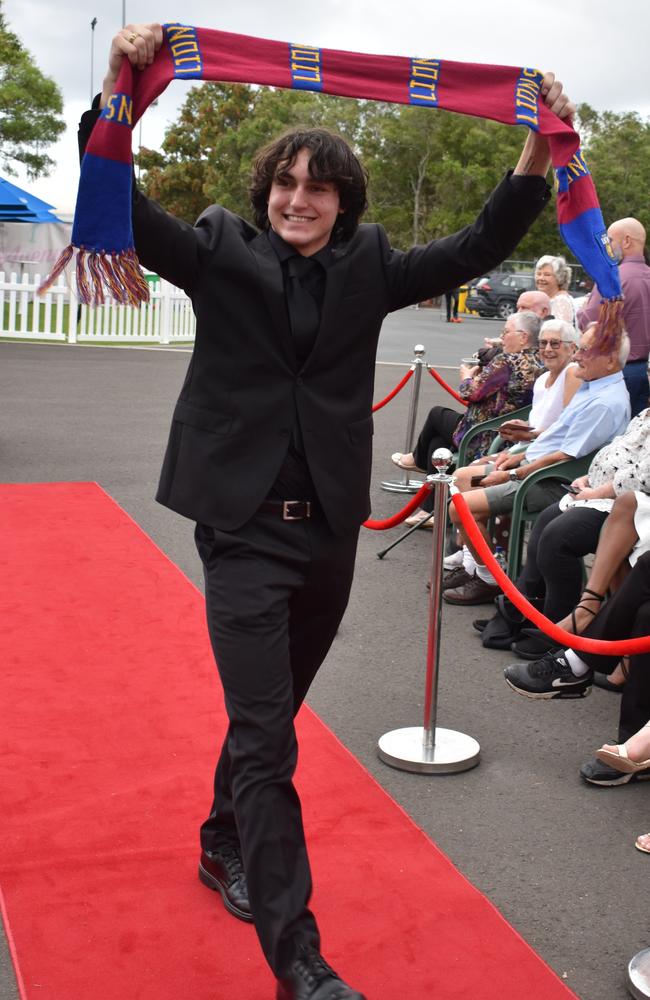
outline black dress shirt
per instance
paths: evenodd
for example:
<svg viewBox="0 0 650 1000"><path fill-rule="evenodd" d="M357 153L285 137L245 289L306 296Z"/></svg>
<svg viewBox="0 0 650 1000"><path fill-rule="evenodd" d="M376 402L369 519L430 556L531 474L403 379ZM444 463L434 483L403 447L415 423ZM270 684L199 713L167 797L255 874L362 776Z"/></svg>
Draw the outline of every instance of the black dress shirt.
<svg viewBox="0 0 650 1000"><path fill-rule="evenodd" d="M314 346L319 329L327 276L326 271L332 261L332 252L329 244L310 257L302 256L270 228L266 234L281 263L288 314L299 370L303 367ZM305 456L298 414L296 410L294 425L286 456L276 479L268 495L269 500L305 500L316 501L317 497Z"/></svg>

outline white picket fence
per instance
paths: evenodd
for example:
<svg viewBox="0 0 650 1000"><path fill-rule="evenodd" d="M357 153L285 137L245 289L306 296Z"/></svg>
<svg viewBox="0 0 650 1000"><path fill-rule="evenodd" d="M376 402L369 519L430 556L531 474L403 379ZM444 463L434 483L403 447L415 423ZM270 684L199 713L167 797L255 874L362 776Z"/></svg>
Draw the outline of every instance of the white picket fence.
<svg viewBox="0 0 650 1000"><path fill-rule="evenodd" d="M150 301L137 309L119 304L109 299L100 307L80 306L75 291L66 284L55 284L43 297L35 295L42 278L38 275L33 276L12 274L8 277L0 270L0 338L66 342L71 344L84 342L125 343L155 343L164 344L192 341L195 335L195 319L190 300L180 289L160 279L150 284Z"/></svg>

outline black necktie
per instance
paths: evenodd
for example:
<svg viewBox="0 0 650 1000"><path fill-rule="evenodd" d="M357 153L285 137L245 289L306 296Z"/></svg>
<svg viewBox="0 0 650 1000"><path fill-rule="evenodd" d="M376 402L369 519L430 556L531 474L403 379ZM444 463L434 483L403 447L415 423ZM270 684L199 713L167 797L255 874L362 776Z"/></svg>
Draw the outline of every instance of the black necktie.
<svg viewBox="0 0 650 1000"><path fill-rule="evenodd" d="M288 281L287 286L287 299L290 320L297 359L301 367L311 352L318 332L320 313L316 300L309 290L310 284L317 277L317 273L321 266L318 261L298 255L295 255L287 260Z"/></svg>

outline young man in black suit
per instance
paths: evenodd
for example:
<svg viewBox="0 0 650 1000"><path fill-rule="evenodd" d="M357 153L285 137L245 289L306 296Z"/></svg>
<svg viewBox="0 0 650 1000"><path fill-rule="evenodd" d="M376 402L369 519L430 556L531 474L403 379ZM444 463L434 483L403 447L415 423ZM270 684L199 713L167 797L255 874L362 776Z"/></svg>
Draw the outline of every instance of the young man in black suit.
<svg viewBox="0 0 650 1000"><path fill-rule="evenodd" d="M530 132L518 167L495 190L475 223L456 234L404 253L392 249L381 226L358 224L366 204L364 170L345 141L323 129L295 130L270 144L255 161L251 194L257 228L219 206L208 207L194 227L172 217L138 192L134 192L133 221L136 249L143 264L188 292L198 319L194 352L175 411L157 499L197 523L196 540L204 564L208 626L222 682L230 724L216 770L213 806L201 830L200 879L220 892L230 913L254 922L264 953L277 979L276 1000L364 1000L322 960L317 922L308 907L311 879L299 802L292 780L298 754L293 719L337 631L350 591L359 527L369 513L374 359L381 324L387 313L438 294L496 266L509 255L550 197L544 179L550 164L546 140ZM100 107L109 99L124 55L139 69L149 64L162 42L161 25L128 25L113 39ZM574 109L550 73L542 85L547 105L564 118ZM84 147L99 111L83 117L79 140Z"/></svg>

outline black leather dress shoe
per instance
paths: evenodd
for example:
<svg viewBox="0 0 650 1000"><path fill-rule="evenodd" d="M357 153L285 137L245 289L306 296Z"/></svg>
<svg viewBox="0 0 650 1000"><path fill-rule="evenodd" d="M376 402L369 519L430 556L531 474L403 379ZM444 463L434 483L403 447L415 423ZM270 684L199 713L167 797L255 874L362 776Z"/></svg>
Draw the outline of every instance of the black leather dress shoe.
<svg viewBox="0 0 650 1000"><path fill-rule="evenodd" d="M276 1000L367 1000L362 994L345 984L315 948L301 946L297 956L292 964L287 977L278 980L276 996Z"/></svg>
<svg viewBox="0 0 650 1000"><path fill-rule="evenodd" d="M221 847L211 852L202 851L198 871L199 878L203 884L221 894L226 909L234 916L244 921L252 922L246 879L239 847L234 844Z"/></svg>
<svg viewBox="0 0 650 1000"><path fill-rule="evenodd" d="M550 639L539 629L534 628L524 628L520 637L512 643L510 647L514 654L523 659L533 661L542 657L545 653L558 649L558 643Z"/></svg>

